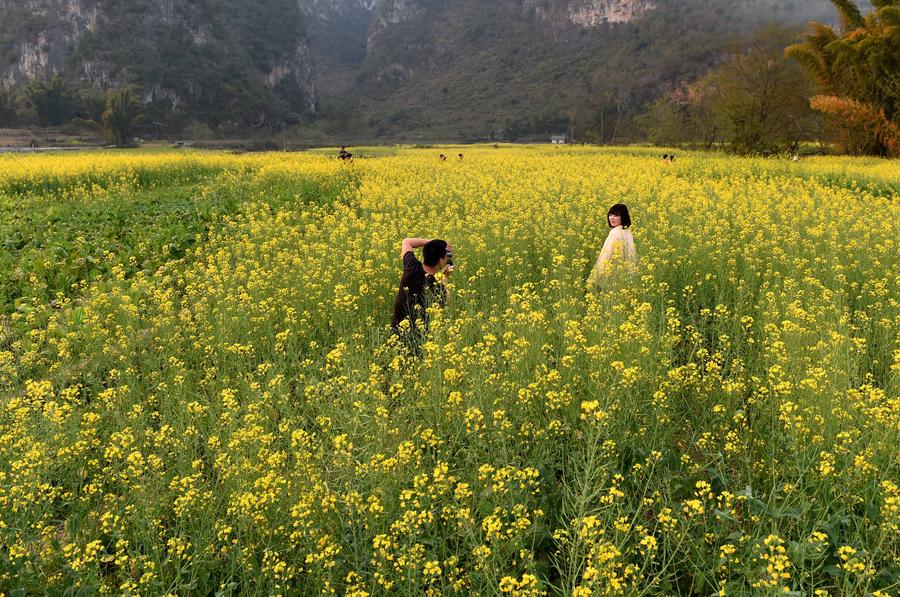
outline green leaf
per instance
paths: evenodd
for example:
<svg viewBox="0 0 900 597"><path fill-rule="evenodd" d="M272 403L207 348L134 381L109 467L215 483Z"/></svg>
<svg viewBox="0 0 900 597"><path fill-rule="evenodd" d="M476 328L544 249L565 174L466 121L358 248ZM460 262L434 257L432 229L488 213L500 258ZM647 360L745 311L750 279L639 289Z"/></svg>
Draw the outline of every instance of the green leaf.
<svg viewBox="0 0 900 597"><path fill-rule="evenodd" d="M731 512L717 509L713 512L718 518L726 520L733 522L738 522Z"/></svg>
<svg viewBox="0 0 900 597"><path fill-rule="evenodd" d="M776 515L776 518L782 519L784 518L797 519L801 519L801 512L796 507L790 507L783 510Z"/></svg>
<svg viewBox="0 0 900 597"><path fill-rule="evenodd" d="M695 593L700 594L704 594L708 593L707 578L705 574L699 571L697 574L693 576L692 583L692 587Z"/></svg>
<svg viewBox="0 0 900 597"><path fill-rule="evenodd" d="M807 557L807 553L806 544L803 544L796 541L789 541L787 548L787 553L793 563L798 567L802 567L806 561Z"/></svg>

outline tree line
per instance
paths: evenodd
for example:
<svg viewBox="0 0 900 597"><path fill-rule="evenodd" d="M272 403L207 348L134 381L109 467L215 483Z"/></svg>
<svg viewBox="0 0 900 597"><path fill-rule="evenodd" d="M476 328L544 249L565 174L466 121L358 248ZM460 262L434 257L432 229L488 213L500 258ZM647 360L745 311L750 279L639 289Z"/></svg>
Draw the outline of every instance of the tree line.
<svg viewBox="0 0 900 597"><path fill-rule="evenodd" d="M874 0L872 12L864 16L853 0L831 0L839 12L839 30L816 22L796 44L791 31L775 27L766 28L749 40L737 45L722 63L697 80L684 83L649 105L639 122L650 141L662 145L684 145L703 148L727 147L737 153L797 152L803 142L837 143L845 153L884 156L900 156L900 0Z"/></svg>
<svg viewBox="0 0 900 597"><path fill-rule="evenodd" d="M86 127L98 133L110 143L119 147L132 145L137 132L145 120L142 104L135 90L131 87L112 88L105 91L92 87L75 90L61 77L54 76L45 81L34 81L17 92L0 89L0 125L37 124L41 126L58 126L72 123Z"/></svg>

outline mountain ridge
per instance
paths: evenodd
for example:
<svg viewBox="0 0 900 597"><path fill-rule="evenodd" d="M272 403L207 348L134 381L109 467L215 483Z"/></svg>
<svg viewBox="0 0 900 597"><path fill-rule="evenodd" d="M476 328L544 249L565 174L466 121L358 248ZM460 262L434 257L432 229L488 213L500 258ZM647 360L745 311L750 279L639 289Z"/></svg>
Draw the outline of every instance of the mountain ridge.
<svg viewBox="0 0 900 597"><path fill-rule="evenodd" d="M247 5L239 0L132 0L126 6L115 0L0 0L0 86L10 89L58 74L77 86L109 87L138 84L152 121L163 131L198 121L217 130L278 129L293 125L341 135L355 130L388 137L407 131L433 131L464 137L512 136L543 128L557 128L597 118L598 102L642 104L675 82L695 75L716 61L731 40L770 20L798 24L831 14L828 0L746 0L736 3L711 0L498 0L489 4L476 0L266 0Z"/></svg>

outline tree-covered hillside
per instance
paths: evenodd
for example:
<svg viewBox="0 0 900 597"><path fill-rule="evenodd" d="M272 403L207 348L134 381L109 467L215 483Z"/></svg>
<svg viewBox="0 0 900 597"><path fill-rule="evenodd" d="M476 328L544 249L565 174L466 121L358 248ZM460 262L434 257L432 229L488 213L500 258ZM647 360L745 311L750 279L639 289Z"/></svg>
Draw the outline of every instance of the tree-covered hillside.
<svg viewBox="0 0 900 597"><path fill-rule="evenodd" d="M169 134L198 124L219 133L290 130L356 138L507 139L567 130L582 138L620 138L634 135L633 118L650 101L681 81L692 79L722 59L732 41L773 20L801 27L808 19L834 19L829 0L495 0L261 0L250 3L234 0L74 0L0 0L0 75L9 108L0 111L0 118L38 121L21 92L28 84L61 75L76 98L78 89L136 85L146 109L148 133ZM90 117L83 105L71 109Z"/></svg>
<svg viewBox="0 0 900 597"><path fill-rule="evenodd" d="M19 87L60 74L73 88L137 85L149 114L148 126L164 131L174 130L194 120L223 129L241 129L297 122L314 111L315 93L304 20L294 0L264 0L248 3L237 0L60 0L34 0L25 4L11 1L0 2L0 49L5 87Z"/></svg>
<svg viewBox="0 0 900 597"><path fill-rule="evenodd" d="M627 24L603 24L597 27L563 26L545 20L533 10L523 10L522 2L465 0L451 4L437 2L421 16L395 26L390 36L382 35L359 67L361 75L343 88L321 88L323 111L338 128L370 130L375 136L412 132L427 138L435 132L451 138L506 138L572 129L576 135L601 135L606 139L630 136L632 116L643 110L645 104L678 82L695 78L721 59L736 38L750 33L769 21L777 21L801 27L813 14L826 19L833 17L828 2L761 2L726 3L719 0L659 1L656 9Z"/></svg>

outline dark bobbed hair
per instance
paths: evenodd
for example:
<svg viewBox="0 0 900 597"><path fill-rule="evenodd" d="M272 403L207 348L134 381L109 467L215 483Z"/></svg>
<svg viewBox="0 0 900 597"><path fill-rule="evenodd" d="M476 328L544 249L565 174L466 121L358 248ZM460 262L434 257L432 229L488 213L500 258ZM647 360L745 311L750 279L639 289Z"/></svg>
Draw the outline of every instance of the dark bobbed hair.
<svg viewBox="0 0 900 597"><path fill-rule="evenodd" d="M621 224L623 228L627 228L631 226L631 220L629 211L626 205L619 203L621 204L616 204L609 208L607 216L607 222L609 225L609 215L618 215L621 219Z"/></svg>
<svg viewBox="0 0 900 597"><path fill-rule="evenodd" d="M423 256L424 264L430 267L436 266L442 258L446 257L447 249L447 242L440 239L435 239L430 241L423 246Z"/></svg>

